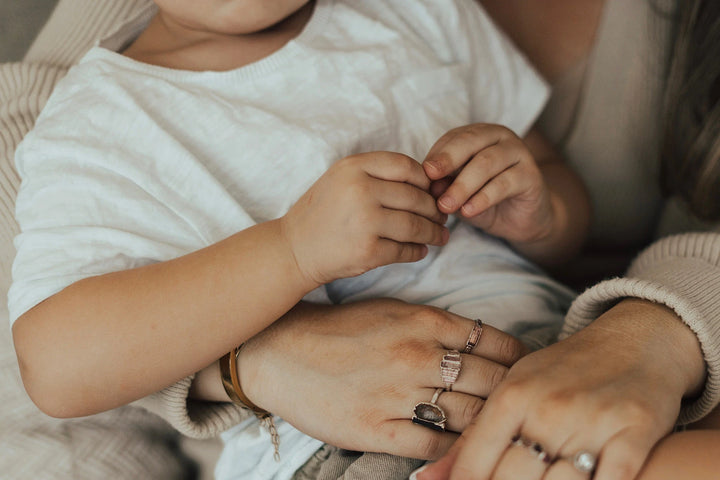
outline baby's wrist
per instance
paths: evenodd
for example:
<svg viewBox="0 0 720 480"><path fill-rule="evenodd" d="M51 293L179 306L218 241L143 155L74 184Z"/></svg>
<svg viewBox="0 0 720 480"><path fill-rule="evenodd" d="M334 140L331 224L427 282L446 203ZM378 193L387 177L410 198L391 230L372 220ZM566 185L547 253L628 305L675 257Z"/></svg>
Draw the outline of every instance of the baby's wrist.
<svg viewBox="0 0 720 480"><path fill-rule="evenodd" d="M567 214L561 201L554 193L550 192L548 198L547 207L537 214L535 228L523 235L519 235L517 239L508 239L513 246L522 253L538 263L545 264L553 264L568 254L565 245L563 233L567 227Z"/></svg>
<svg viewBox="0 0 720 480"><path fill-rule="evenodd" d="M278 233L277 237L281 243L280 247L281 253L287 260L288 264L291 266L288 274L296 278L300 285L303 285L305 290L308 292L320 287L323 283L319 281L309 272L307 267L303 265L303 257L302 253L303 249L297 244L298 242L291 233L290 223L286 215L275 221L277 223Z"/></svg>

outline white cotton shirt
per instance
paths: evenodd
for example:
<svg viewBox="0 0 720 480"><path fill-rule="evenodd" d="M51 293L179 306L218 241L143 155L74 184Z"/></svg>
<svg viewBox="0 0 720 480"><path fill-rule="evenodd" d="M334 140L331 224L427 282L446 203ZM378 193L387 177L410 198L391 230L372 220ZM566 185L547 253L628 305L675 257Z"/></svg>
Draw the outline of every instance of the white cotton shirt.
<svg viewBox="0 0 720 480"><path fill-rule="evenodd" d="M227 72L180 71L141 63L112 51L119 39L92 49L58 85L39 118L16 152L16 163L22 182L15 212L22 232L16 239L17 254L9 297L11 323L33 306L82 278L175 258L211 244L255 224L280 217L334 161L354 153L381 150L399 151L422 161L431 145L448 129L475 122L499 123L523 135L535 120L548 96L547 86L472 0L317 0L311 19L299 36L267 58ZM480 236L464 225L451 236L462 249L454 252L454 265L463 265L463 255L477 249L475 273L491 272L520 273L504 283L491 275L485 277L485 285L504 286L493 295L468 293L443 305L449 309L467 297L481 298L490 318L540 294L540 305L524 314L531 317L544 309L555 319L569 295L498 241ZM279 420L282 461L274 463L268 437L251 420L225 433L228 444L215 472L218 478L288 479L321 444ZM376 286L395 283L394 297L431 303L442 295L415 294L408 267L418 279L428 271L447 272L437 266L441 249L433 249L427 259L412 266L394 265L312 292L315 301L345 301L382 293ZM124 27L125 43L147 24L149 10ZM444 278L425 276L425 285L446 284L448 290L458 286ZM498 327L510 329L525 320L508 315Z"/></svg>

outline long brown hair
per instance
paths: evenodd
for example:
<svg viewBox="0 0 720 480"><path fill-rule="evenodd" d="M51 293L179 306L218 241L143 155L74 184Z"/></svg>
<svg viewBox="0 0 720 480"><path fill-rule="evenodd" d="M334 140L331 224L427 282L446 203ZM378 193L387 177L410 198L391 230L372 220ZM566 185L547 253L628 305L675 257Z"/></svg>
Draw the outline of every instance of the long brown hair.
<svg viewBox="0 0 720 480"><path fill-rule="evenodd" d="M666 194L680 196L696 216L705 220L720 221L720 0L677 0L677 20L669 66L665 100L666 116L661 162L661 181Z"/></svg>

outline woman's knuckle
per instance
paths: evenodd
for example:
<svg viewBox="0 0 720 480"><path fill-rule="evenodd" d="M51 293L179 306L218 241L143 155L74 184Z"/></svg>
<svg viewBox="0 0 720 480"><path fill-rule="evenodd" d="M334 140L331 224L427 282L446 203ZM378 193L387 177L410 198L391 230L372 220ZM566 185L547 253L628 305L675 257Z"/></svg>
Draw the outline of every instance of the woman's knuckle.
<svg viewBox="0 0 720 480"><path fill-rule="evenodd" d="M488 380L491 390L496 389L506 378L508 373L508 369L501 367L496 367L491 370Z"/></svg>
<svg viewBox="0 0 720 480"><path fill-rule="evenodd" d="M629 401L619 410L620 416L621 414L625 423L635 425L650 425L655 423L657 419L656 419L652 408L644 402L636 401Z"/></svg>
<svg viewBox="0 0 720 480"><path fill-rule="evenodd" d="M470 425L480 413L484 405L484 400L478 397L473 397L465 404L461 414L461 420L463 425Z"/></svg>
<svg viewBox="0 0 720 480"><path fill-rule="evenodd" d="M419 435L416 450L419 458L426 459L433 459L438 457L442 453L441 449L442 445L439 435L430 433L432 434Z"/></svg>
<svg viewBox="0 0 720 480"><path fill-rule="evenodd" d="M442 332L446 331L452 327L453 322L448 313L438 308L427 306L427 308L423 310L423 316L426 326L433 332Z"/></svg>
<svg viewBox="0 0 720 480"><path fill-rule="evenodd" d="M499 385L493 392L493 398L496 399L501 409L507 411L508 414L512 414L517 413L518 409L522 406L527 396L527 392L526 385L522 382L507 380Z"/></svg>
<svg viewBox="0 0 720 480"><path fill-rule="evenodd" d="M509 335L501 335L497 337L496 350L501 359L506 362L513 362L513 363L519 359L522 353L522 349L520 341Z"/></svg>

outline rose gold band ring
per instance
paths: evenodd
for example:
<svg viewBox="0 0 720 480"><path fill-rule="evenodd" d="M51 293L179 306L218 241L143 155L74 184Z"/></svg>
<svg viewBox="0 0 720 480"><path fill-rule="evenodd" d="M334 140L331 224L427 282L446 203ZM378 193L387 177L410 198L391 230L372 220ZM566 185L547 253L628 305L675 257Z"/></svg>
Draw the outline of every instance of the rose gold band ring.
<svg viewBox="0 0 720 480"><path fill-rule="evenodd" d="M440 369L442 382L445 384L445 389L448 391L452 391L452 386L456 381L460 373L462 363L462 359L459 352L456 350L451 350L443 356L441 363Z"/></svg>
<svg viewBox="0 0 720 480"><path fill-rule="evenodd" d="M553 462L552 458L543 448L539 443L526 439L519 435L515 435L511 440L510 445L525 448L539 460L545 464L549 464Z"/></svg>
<svg viewBox="0 0 720 480"><path fill-rule="evenodd" d="M480 319L476 319L465 346L463 353L471 353L480 340L483 330L483 324Z"/></svg>

